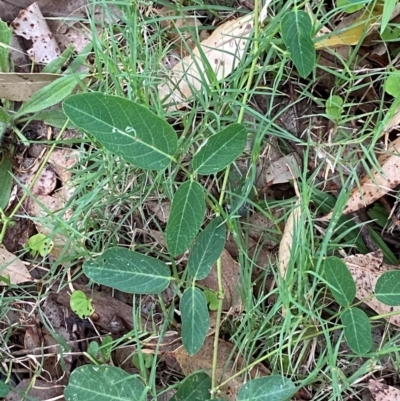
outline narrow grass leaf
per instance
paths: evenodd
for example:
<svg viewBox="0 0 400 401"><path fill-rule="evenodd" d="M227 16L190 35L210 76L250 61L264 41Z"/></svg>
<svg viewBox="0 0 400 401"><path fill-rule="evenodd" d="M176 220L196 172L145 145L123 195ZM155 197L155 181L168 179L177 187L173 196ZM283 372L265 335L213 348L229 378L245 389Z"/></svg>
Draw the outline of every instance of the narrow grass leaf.
<svg viewBox="0 0 400 401"><path fill-rule="evenodd" d="M400 306L400 270L393 270L384 273L378 278L375 289L375 294L378 300L386 305L393 306Z"/></svg>
<svg viewBox="0 0 400 401"><path fill-rule="evenodd" d="M358 355L363 355L371 350L372 344L371 324L365 312L358 308L349 308L342 313L341 320L344 327L344 335L347 343L351 350Z"/></svg>
<svg viewBox="0 0 400 401"><path fill-rule="evenodd" d="M226 237L226 230L221 217L216 217L199 235L191 249L187 267L189 273L193 278L195 280L201 280L207 277L209 274L213 265L221 254L222 251L225 245Z"/></svg>
<svg viewBox="0 0 400 401"><path fill-rule="evenodd" d="M0 20L0 44L2 44L5 46L0 46L0 72L8 72L9 70L9 54L10 48L8 47L11 43L12 31L4 21Z"/></svg>
<svg viewBox="0 0 400 401"><path fill-rule="evenodd" d="M356 293L356 286L353 278L347 266L343 261L336 257L326 257L324 268L325 268L325 277L327 281L330 286L331 291L335 299L338 304L345 307L350 305L353 301L355 297Z"/></svg>
<svg viewBox="0 0 400 401"><path fill-rule="evenodd" d="M191 357L200 350L206 337L209 326L209 316L206 297L202 291L194 286L190 288L186 289L181 298L180 303L180 308L182 319L182 337L183 345Z"/></svg>
<svg viewBox="0 0 400 401"><path fill-rule="evenodd" d="M247 129L241 124L236 123L230 125L218 133L210 137L204 145L194 157L192 163L195 173L204 175L216 173L222 170L235 160L243 151L246 145L247 137Z"/></svg>
<svg viewBox="0 0 400 401"><path fill-rule="evenodd" d="M292 381L282 376L274 375L270 375L272 376L258 378L247 382L243 385L238 394L237 401L287 401L295 392L295 386Z"/></svg>
<svg viewBox="0 0 400 401"><path fill-rule="evenodd" d="M202 186L198 183L189 179L181 185L175 194L172 203L171 210L165 234L167 246L169 251L173 257L183 253L187 250L197 234L203 221L205 213L205 196Z"/></svg>
<svg viewBox="0 0 400 401"><path fill-rule="evenodd" d="M290 53L291 58L295 65L301 77L306 78L314 67L316 59L315 47L311 37L312 31L312 22L310 17L306 12L300 11L293 11L286 14L281 21L281 30L283 39Z"/></svg>
<svg viewBox="0 0 400 401"><path fill-rule="evenodd" d="M63 102L63 109L65 113L77 127L87 131L97 139L105 148L138 167L151 170L158 170L166 168L170 163L177 148L177 135L169 124L146 108L127 99L100 93L87 93L71 96Z"/></svg>
<svg viewBox="0 0 400 401"><path fill-rule="evenodd" d="M181 384L178 389L176 393L169 401L204 401L210 399L211 382L211 378L207 374L203 372L197 372L190 376L185 379Z"/></svg>
<svg viewBox="0 0 400 401"><path fill-rule="evenodd" d="M5 131L8 126L10 122L10 117L9 115L4 108L0 107L0 141Z"/></svg>
<svg viewBox="0 0 400 401"><path fill-rule="evenodd" d="M79 83L87 74L78 74L72 75L64 76L52 82L37 92L21 106L21 107L13 116L14 121L25 114L41 111L62 101L68 96L69 96Z"/></svg>
<svg viewBox="0 0 400 401"><path fill-rule="evenodd" d="M69 382L64 391L64 396L67 401L85 400L108 401L145 401L147 398L145 386L139 379L119 368L105 365L97 366L89 365L85 365L75 369L70 376Z"/></svg>
<svg viewBox="0 0 400 401"><path fill-rule="evenodd" d="M7 207L9 200L12 188L12 183L13 179L11 173L12 175L12 164L10 159L5 155L0 159L0 184L1 188L0 195L0 209L4 210Z"/></svg>
<svg viewBox="0 0 400 401"><path fill-rule="evenodd" d="M386 28L388 24L391 19L393 13L398 2L398 0L385 0L383 3L383 11L382 16L380 33L382 34L383 32Z"/></svg>
<svg viewBox="0 0 400 401"><path fill-rule="evenodd" d="M161 292L167 288L171 279L170 270L162 261L124 248L115 247L107 250L101 255L95 259L84 262L83 267L84 273L93 281L128 293L139 294L156 294Z"/></svg>

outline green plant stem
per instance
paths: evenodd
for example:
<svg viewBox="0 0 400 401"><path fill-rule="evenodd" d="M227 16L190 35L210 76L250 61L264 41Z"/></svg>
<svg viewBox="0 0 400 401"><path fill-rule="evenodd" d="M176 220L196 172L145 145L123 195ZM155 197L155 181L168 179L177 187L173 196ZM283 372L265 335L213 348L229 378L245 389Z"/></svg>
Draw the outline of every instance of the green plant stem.
<svg viewBox="0 0 400 401"><path fill-rule="evenodd" d="M26 199L31 193L31 191L37 180L42 172L48 161L52 153L57 145L57 141L61 138L68 125L69 121L68 119L60 131L43 160L38 170L34 176L31 182L26 189L21 197L21 198L10 214L10 215L6 217L2 215L3 224L2 229L0 233L0 245L4 239L5 234L8 226Z"/></svg>
<svg viewBox="0 0 400 401"><path fill-rule="evenodd" d="M219 257L217 261L218 293L218 298L219 298L214 338L214 348L212 366L212 394L214 394L217 388L217 370L218 350L219 336L222 312L224 293L222 279L222 266L221 257ZM237 122L242 123L245 111L245 107L248 99L256 69L257 63L259 29L259 14L260 12L259 7L260 5L258 0L255 1L254 18L254 31L252 47L253 59L248 78L245 92L242 99L242 106L241 106ZM225 170L219 201L219 207L222 208L226 193L230 171L230 164ZM220 212L216 212L217 217Z"/></svg>

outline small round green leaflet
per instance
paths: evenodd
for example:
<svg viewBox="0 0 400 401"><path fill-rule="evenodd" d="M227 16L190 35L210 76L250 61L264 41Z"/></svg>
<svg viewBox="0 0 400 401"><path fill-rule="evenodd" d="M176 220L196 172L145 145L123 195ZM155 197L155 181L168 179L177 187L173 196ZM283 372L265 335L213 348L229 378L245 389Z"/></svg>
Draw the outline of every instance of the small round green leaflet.
<svg viewBox="0 0 400 401"><path fill-rule="evenodd" d="M144 385L139 379L119 368L105 365L96 366L90 365L84 365L74 370L71 375L69 382L64 391L64 396L67 401L74 401L83 400L88 401L92 400L99 401L143 401L147 400L147 392Z"/></svg>
<svg viewBox="0 0 400 401"><path fill-rule="evenodd" d="M197 372L187 377L181 384L178 389L176 393L169 401L202 401L209 400L211 395L210 391L211 389L211 379L206 373L202 372Z"/></svg>
<svg viewBox="0 0 400 401"><path fill-rule="evenodd" d="M173 128L163 119L154 114L146 108L127 99L100 93L85 93L71 96L64 101L63 106L64 112L76 126L88 132L96 138L105 148L138 167L151 170L160 170L166 168L170 163L177 149L177 135Z"/></svg>
<svg viewBox="0 0 400 401"><path fill-rule="evenodd" d="M29 249L31 254L34 256L38 253L43 257L47 256L51 251L53 247L53 241L52 241L46 236L44 234L38 233L29 238L27 244L27 249Z"/></svg>
<svg viewBox="0 0 400 401"><path fill-rule="evenodd" d="M92 303L92 299L87 297L85 293L80 290L75 290L71 295L70 300L70 304L71 310L79 316L79 318L84 319L89 317L93 314L94 310Z"/></svg>
<svg viewBox="0 0 400 401"><path fill-rule="evenodd" d="M251 380L244 384L239 391L237 399L239 401L287 401L295 392L295 386L292 381L282 376L272 375L267 377L263 377Z"/></svg>
<svg viewBox="0 0 400 401"><path fill-rule="evenodd" d="M192 166L195 173L203 175L213 174L222 170L235 160L243 151L246 145L247 137L247 131L245 127L238 123L230 125L218 133L210 137L193 158Z"/></svg>
<svg viewBox="0 0 400 401"><path fill-rule="evenodd" d="M194 180L188 180L181 185L175 194L172 203L171 210L166 229L165 236L168 249L171 255L175 257L181 254L187 250L193 241L199 231L204 218L206 208L204 191L202 186Z"/></svg>
<svg viewBox="0 0 400 401"><path fill-rule="evenodd" d="M325 107L326 113L331 120L337 121L341 118L343 110L343 100L340 96L334 95L332 95L327 99Z"/></svg>
<svg viewBox="0 0 400 401"><path fill-rule="evenodd" d="M293 61L301 77L306 78L313 69L316 63L316 53L314 44L311 37L312 31L312 22L310 17L307 12L295 10L285 14L281 22L281 31L282 37L290 53L291 60Z"/></svg>
<svg viewBox="0 0 400 401"><path fill-rule="evenodd" d="M2 398L6 397L10 390L7 384L2 381L0 381L0 397Z"/></svg>
<svg viewBox="0 0 400 401"><path fill-rule="evenodd" d="M325 259L324 270L325 278L330 286L331 291L335 299L338 304L345 307L350 305L353 301L355 297L356 293L356 286L352 276L349 270L344 262L338 258L333 256Z"/></svg>
<svg viewBox="0 0 400 401"><path fill-rule="evenodd" d="M344 335L347 343L351 350L358 355L363 355L370 351L372 344L371 324L365 312L358 308L349 308L342 313L341 320L344 327Z"/></svg>
<svg viewBox="0 0 400 401"><path fill-rule="evenodd" d="M183 345L191 357L198 352L202 346L206 337L209 326L209 314L207 306L207 301L202 291L194 286L190 288L186 289L181 298L180 303L180 310L182 318L182 337Z"/></svg>
<svg viewBox="0 0 400 401"><path fill-rule="evenodd" d="M155 294L160 293L168 287L171 279L171 275L170 270L164 262L149 256L123 248L114 247L109 249L95 259L84 262L83 266L83 270L87 277L97 283L105 285L128 293L139 294Z"/></svg>
<svg viewBox="0 0 400 401"><path fill-rule="evenodd" d="M225 245L226 237L226 231L221 217L217 217L210 222L204 230L200 233L191 249L187 266L188 272L194 280L201 280L207 277L209 274L213 265L221 254Z"/></svg>
<svg viewBox="0 0 400 401"><path fill-rule="evenodd" d="M393 306L400 306L400 270L393 270L383 273L378 279L375 288L375 295L379 301L386 305Z"/></svg>
<svg viewBox="0 0 400 401"><path fill-rule="evenodd" d="M396 97L400 96L400 71L396 70L397 71L392 71L385 81L384 88L385 92L389 94L394 97Z"/></svg>

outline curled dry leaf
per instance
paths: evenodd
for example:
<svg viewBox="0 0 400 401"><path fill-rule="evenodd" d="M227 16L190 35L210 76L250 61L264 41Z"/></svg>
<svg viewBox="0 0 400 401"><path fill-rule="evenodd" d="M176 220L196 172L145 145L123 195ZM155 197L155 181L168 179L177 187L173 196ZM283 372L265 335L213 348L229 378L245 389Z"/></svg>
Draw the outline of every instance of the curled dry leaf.
<svg viewBox="0 0 400 401"><path fill-rule="evenodd" d="M400 390L396 388L380 382L371 379L368 383L368 387L373 396L376 401L400 401Z"/></svg>
<svg viewBox="0 0 400 401"><path fill-rule="evenodd" d="M292 252L293 240L293 235L294 231L297 227L301 212L300 203L300 198L296 202L293 210L290 214L287 220L286 224L280 244L279 249L279 266L281 277L285 279Z"/></svg>
<svg viewBox="0 0 400 401"><path fill-rule="evenodd" d="M168 111L172 111L177 110L187 105L194 90L201 90L204 86L208 84L208 80L206 71L211 68L215 74L216 78L220 80L231 74L241 61L246 48L247 42L252 32L254 15L252 13L233 21L229 21L221 25L213 32L209 38L201 42L200 47L195 48L190 56L186 57L172 68L167 78L167 82L158 86L160 98L163 99Z"/></svg>
<svg viewBox="0 0 400 401"><path fill-rule="evenodd" d="M33 3L26 9L20 11L18 16L11 24L16 34L23 37L28 40L32 41L33 45L32 48L28 50L29 57L36 63L46 64L55 59L60 55L60 50L56 41L48 26L46 21L43 16L37 3Z"/></svg>
<svg viewBox="0 0 400 401"><path fill-rule="evenodd" d="M32 281L32 278L28 270L22 261L13 254L9 252L3 245L0 245L0 275L6 277L10 279L11 284L17 284L25 282ZM7 284L0 280L0 285L5 285Z"/></svg>
<svg viewBox="0 0 400 401"><path fill-rule="evenodd" d="M240 270L238 262L235 261L226 249L223 249L221 256L221 267L223 272L222 279L223 289L225 293L223 303L223 311L238 311L242 308L238 285L240 278ZM214 265L209 275L203 280L198 281L199 284L218 292L218 278L216 265Z"/></svg>
<svg viewBox="0 0 400 401"><path fill-rule="evenodd" d="M207 337L200 351L193 357L189 355L183 346L174 351L172 354L176 359L186 377L196 371L202 370L211 376L212 372L212 365L214 349L214 337ZM234 355L233 350L233 345L226 341L219 339L218 344L217 371L217 383L221 383L227 380L237 372L249 365L248 361L244 361L242 357ZM229 400L236 400L238 391L244 383L245 376L241 375L232 379L225 385L221 387L222 393L227 396ZM269 371L263 364L257 364L250 370L246 369L247 379L270 375Z"/></svg>
<svg viewBox="0 0 400 401"><path fill-rule="evenodd" d="M356 284L356 297L363 302L380 315L387 314L394 311L400 311L400 307L394 307L383 304L374 296L374 290L379 277L385 272L393 269L396 267L383 263L383 255L381 250L364 255L355 255L347 257L343 259L351 273ZM397 315L386 318L389 322L400 328L400 315Z"/></svg>
<svg viewBox="0 0 400 401"><path fill-rule="evenodd" d="M378 161L381 167L381 171L374 171L373 176L367 175L361 180L360 185L354 188L344 209L342 214L346 214L354 212L369 205L386 194L400 183L400 137L399 137L389 145L387 150L382 156L378 157ZM330 220L332 216L332 212L320 219L322 221L326 221Z"/></svg>

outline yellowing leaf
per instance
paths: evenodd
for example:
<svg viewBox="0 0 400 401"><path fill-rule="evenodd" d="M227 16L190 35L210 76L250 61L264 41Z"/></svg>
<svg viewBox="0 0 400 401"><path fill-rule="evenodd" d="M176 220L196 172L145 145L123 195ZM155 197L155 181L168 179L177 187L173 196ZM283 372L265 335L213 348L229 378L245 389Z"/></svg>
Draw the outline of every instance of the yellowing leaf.
<svg viewBox="0 0 400 401"><path fill-rule="evenodd" d="M186 105L195 90L202 90L204 86L209 84L208 71L211 68L217 79L220 80L231 74L241 61L249 38L252 32L254 15L251 13L236 20L226 22L220 26L213 32L209 38L201 42L200 47L195 48L190 56L187 56L170 70L170 74L166 83L159 85L158 89L161 100L163 99L168 111L178 110Z"/></svg>
<svg viewBox="0 0 400 401"><path fill-rule="evenodd" d="M7 251L7 249L2 245L0 245L0 275L4 277L9 278L11 284L17 284L33 280L28 270L22 261L13 254ZM0 281L0 285L6 285L5 281Z"/></svg>

